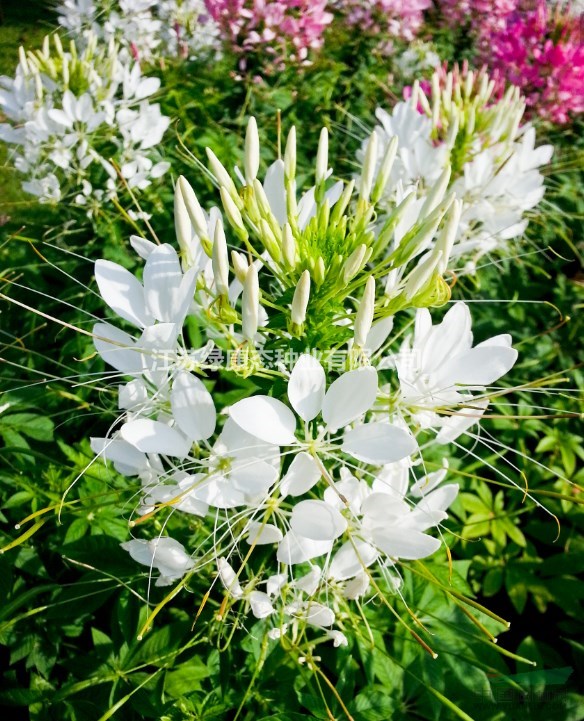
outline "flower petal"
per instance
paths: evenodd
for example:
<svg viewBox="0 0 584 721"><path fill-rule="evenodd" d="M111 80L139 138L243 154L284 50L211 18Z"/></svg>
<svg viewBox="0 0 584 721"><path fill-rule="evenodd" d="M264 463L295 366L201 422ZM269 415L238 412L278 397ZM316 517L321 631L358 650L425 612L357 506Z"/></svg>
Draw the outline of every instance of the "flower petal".
<svg viewBox="0 0 584 721"><path fill-rule="evenodd" d="M192 441L198 441L207 439L213 434L216 424L216 412L214 403L211 395L201 380L190 373L185 371L180 371L177 375L172 386L171 397L172 414L180 430Z"/></svg>
<svg viewBox="0 0 584 721"><path fill-rule="evenodd" d="M318 360L309 354L304 354L299 357L292 371L288 385L288 397L293 408L303 420L310 421L316 417L321 410L323 401L325 395L326 379L324 370Z"/></svg>
<svg viewBox="0 0 584 721"><path fill-rule="evenodd" d="M324 399L322 409L322 417L331 430L335 430L346 425L371 408L376 398L378 387L378 379L376 370L371 367L364 367L342 374L329 388Z"/></svg>
<svg viewBox="0 0 584 721"><path fill-rule="evenodd" d="M95 263L95 276L101 296L108 305L122 318L139 327L144 327L153 323L154 319L146 307L144 290L142 285L133 274L118 264L101 259Z"/></svg>
<svg viewBox="0 0 584 721"><path fill-rule="evenodd" d="M339 581L346 580L352 578L375 562L379 554L377 550L368 543L362 540L356 539L357 540L348 541L343 544L333 557L329 569L329 576Z"/></svg>
<svg viewBox="0 0 584 721"><path fill-rule="evenodd" d="M322 555L329 553L333 545L333 541L316 541L299 536L290 530L284 537L278 546L277 555L277 560L288 565L292 565L304 562Z"/></svg>
<svg viewBox="0 0 584 721"><path fill-rule="evenodd" d="M377 465L381 465L398 461L409 456L417 450L417 444L413 437L406 431L401 428L385 422L366 423L346 432L343 441L342 450L359 460Z"/></svg>
<svg viewBox="0 0 584 721"><path fill-rule="evenodd" d="M408 528L400 528L396 527L392 528L386 526L373 529L371 533L372 539L376 546L390 557L410 560L414 560L424 558L436 552L441 547L441 541L416 530L412 530Z"/></svg>
<svg viewBox="0 0 584 721"><path fill-rule="evenodd" d="M236 424L248 433L268 443L279 445L289 445L295 442L294 434L296 423L295 416L289 408L280 401L271 397L258 395L246 398L234 404L229 410L229 414Z"/></svg>
<svg viewBox="0 0 584 721"><path fill-rule="evenodd" d="M138 419L124 424L119 432L122 438L144 453L157 453L180 458L184 458L188 455L192 442L174 429L164 423L148 419Z"/></svg>
<svg viewBox="0 0 584 721"><path fill-rule="evenodd" d="M331 541L339 537L347 529L347 521L337 509L320 500L306 500L298 503L293 509L290 521L290 527L297 535L316 541Z"/></svg>
<svg viewBox="0 0 584 721"><path fill-rule="evenodd" d="M247 529L248 535L246 542L250 545L267 545L280 542L283 537L281 530L276 526L272 524L265 524L254 521L249 522Z"/></svg>
<svg viewBox="0 0 584 721"><path fill-rule="evenodd" d="M307 492L317 483L321 476L321 472L315 460L307 453L303 451L296 455L280 485L280 490L283 497L289 496L298 496Z"/></svg>

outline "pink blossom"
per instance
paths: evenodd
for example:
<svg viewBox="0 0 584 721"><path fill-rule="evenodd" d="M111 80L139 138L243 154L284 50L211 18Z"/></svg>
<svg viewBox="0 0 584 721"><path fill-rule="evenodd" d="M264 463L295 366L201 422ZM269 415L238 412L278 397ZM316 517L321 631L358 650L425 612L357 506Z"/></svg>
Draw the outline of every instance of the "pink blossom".
<svg viewBox="0 0 584 721"><path fill-rule="evenodd" d="M423 24L423 12L432 5L432 0L371 0L367 2L360 0L336 0L334 6L344 19L345 23L354 28L362 35L376 38L379 42L379 49L388 54L392 51L392 39L397 38L412 41Z"/></svg>
<svg viewBox="0 0 584 721"><path fill-rule="evenodd" d="M539 0L533 9L511 14L501 29L491 34L481 51L481 59L486 62L506 80L521 88L531 113L560 124L570 122L575 115L584 111L584 39L582 31L584 24L584 15L577 17L571 16L565 12L565 8L550 9L544 0Z"/></svg>
<svg viewBox="0 0 584 721"><path fill-rule="evenodd" d="M306 64L309 51L320 48L323 42L323 33L334 17L326 11L327 0L204 0L211 17L218 23L224 41L228 47L240 57L239 68L246 71L250 65L261 68L266 75L281 71L287 64Z"/></svg>

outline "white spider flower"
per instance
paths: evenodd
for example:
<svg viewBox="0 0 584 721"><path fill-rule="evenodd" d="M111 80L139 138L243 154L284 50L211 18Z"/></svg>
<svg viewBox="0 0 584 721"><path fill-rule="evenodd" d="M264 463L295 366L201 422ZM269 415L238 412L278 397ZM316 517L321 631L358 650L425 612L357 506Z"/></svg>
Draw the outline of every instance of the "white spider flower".
<svg viewBox="0 0 584 721"><path fill-rule="evenodd" d="M161 85L158 79L143 76L139 65L130 59L124 62L113 44L98 47L96 36L89 36L84 52L74 46L65 52L55 35L53 53L47 38L41 51L22 53L14 78L0 77L0 108L9 121L0 125L0 138L14 147L12 162L24 177L23 189L39 197L40 202L54 202L70 195L76 204L85 207L89 215L99 211L102 203L118 194L117 172L109 159L114 160L129 187L142 191L168 170L169 164L160 160L157 148L171 120L162 114L159 106L148 101Z"/></svg>

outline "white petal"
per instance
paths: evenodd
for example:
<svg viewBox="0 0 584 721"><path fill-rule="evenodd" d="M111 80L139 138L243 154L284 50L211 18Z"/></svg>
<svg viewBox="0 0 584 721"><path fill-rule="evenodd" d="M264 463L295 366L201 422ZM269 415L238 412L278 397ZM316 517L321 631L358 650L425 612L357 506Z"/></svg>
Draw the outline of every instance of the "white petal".
<svg viewBox="0 0 584 721"><path fill-rule="evenodd" d="M409 456L417 450L417 444L413 437L403 429L385 422L363 424L345 433L342 446L343 451L362 461L378 465L396 462Z"/></svg>
<svg viewBox="0 0 584 721"><path fill-rule="evenodd" d="M279 400L266 396L253 396L235 403L229 410L230 417L245 431L265 442L277 445L289 445L295 442L294 432L296 424L296 420L292 411Z"/></svg>
<svg viewBox="0 0 584 721"><path fill-rule="evenodd" d="M95 264L95 276L101 296L108 305L122 318L139 327L143 327L152 324L154 319L147 309L145 301L144 290L140 282L128 270L117 264L100 258Z"/></svg>
<svg viewBox="0 0 584 721"><path fill-rule="evenodd" d="M354 540L345 542L333 557L329 569L329 576L339 581L346 580L352 578L376 561L378 553L374 547L362 540L356 539Z"/></svg>
<svg viewBox="0 0 584 721"><path fill-rule="evenodd" d="M278 471L270 464L261 460L255 460L242 459L233 462L230 474L231 479L235 488L242 491L249 498L256 498L267 493L270 488L275 482L278 476Z"/></svg>
<svg viewBox="0 0 584 721"><path fill-rule="evenodd" d="M158 246L158 245L140 236L136 235L130 235L130 243L135 252L139 255L142 259L147 260L149 256Z"/></svg>
<svg viewBox="0 0 584 721"><path fill-rule="evenodd" d="M139 472L147 468L148 464L145 454L126 441L120 439L102 438L90 438L90 446L94 453L104 459L113 463L116 470L124 475L138 475Z"/></svg>
<svg viewBox="0 0 584 721"><path fill-rule="evenodd" d="M185 458L188 454L191 446L191 441L174 429L163 423L149 419L139 419L124 424L119 432L122 438L133 445L139 450L148 453L157 453L181 458Z"/></svg>
<svg viewBox="0 0 584 721"><path fill-rule="evenodd" d="M263 186L271 210L278 223L282 226L286 222L287 216L285 187L284 184L284 164L282 160L277 160L271 164L267 170Z"/></svg>
<svg viewBox="0 0 584 721"><path fill-rule="evenodd" d="M134 374L139 373L143 370L144 362L143 356L135 350L136 340L127 333L111 325L104 323L96 323L92 331L94 336L93 341L97 352L103 360L117 370L127 374Z"/></svg>
<svg viewBox="0 0 584 721"><path fill-rule="evenodd" d="M444 369L436 375L436 384L438 388L448 388L454 385L486 386L494 382L507 373L513 367L519 355L515 349L504 346L493 346L483 345L474 348L446 362Z"/></svg>
<svg viewBox="0 0 584 721"><path fill-rule="evenodd" d="M243 591L239 582L237 575L225 558L219 558L217 563L219 578L226 589L229 595L236 599L241 597L243 595Z"/></svg>
<svg viewBox="0 0 584 721"><path fill-rule="evenodd" d="M167 244L158 247L150 254L146 263L143 277L146 303L150 312L157 320L165 322L173 322L176 309L176 296L183 276L177 254L173 247Z"/></svg>
<svg viewBox="0 0 584 721"><path fill-rule="evenodd" d="M438 444L444 444L451 443L468 430L474 425L479 422L488 405L488 400L472 401L472 408L461 408L459 412L447 418L442 421L440 430L435 439Z"/></svg>
<svg viewBox="0 0 584 721"><path fill-rule="evenodd" d="M376 370L371 367L365 367L342 374L330 387L324 398L322 410L322 417L331 430L335 430L346 425L371 408L376 398L378 387L378 379Z"/></svg>
<svg viewBox="0 0 584 721"><path fill-rule="evenodd" d="M169 577L173 577L181 576L193 567L194 563L182 544L175 540L169 537L154 538L148 543L153 552L153 562L163 576Z"/></svg>
<svg viewBox="0 0 584 721"><path fill-rule="evenodd" d="M304 451L297 454L293 460L285 476L282 480L280 487L282 497L291 496L298 496L307 492L317 483L321 476L321 472L314 458Z"/></svg>
<svg viewBox="0 0 584 721"><path fill-rule="evenodd" d="M380 320L373 324L367 336L365 347L368 353L372 354L380 348L386 340L393 328L394 320L393 315Z"/></svg>
<svg viewBox="0 0 584 721"><path fill-rule="evenodd" d="M325 554L329 553L333 545L333 541L316 541L301 537L290 531L284 537L278 546L277 559L280 563L284 563L290 565L301 563Z"/></svg>
<svg viewBox="0 0 584 721"><path fill-rule="evenodd" d="M276 526L272 524L265 524L253 521L248 524L248 536L246 540L249 545L267 545L280 542L283 537L281 530Z"/></svg>
<svg viewBox="0 0 584 721"><path fill-rule="evenodd" d="M207 440L214 432L216 423L216 412L214 403L211 395L201 380L190 373L185 371L180 371L174 381L171 393L171 404L173 416L180 430L193 441Z"/></svg>
<svg viewBox="0 0 584 721"><path fill-rule="evenodd" d="M329 608L319 603L314 602L310 602L306 610L305 617L306 621L310 624L319 627L328 627L333 625L335 620L335 613Z"/></svg>
<svg viewBox="0 0 584 721"><path fill-rule="evenodd" d="M339 511L323 501L315 500L305 500L294 506L290 522L291 529L300 536L316 541L332 541L341 535L347 529L347 521Z"/></svg>
<svg viewBox="0 0 584 721"><path fill-rule="evenodd" d="M120 544L121 548L129 552L131 558L137 562L148 566L152 566L153 556L153 551L150 547L148 541L140 539L133 539L131 540Z"/></svg>
<svg viewBox="0 0 584 721"><path fill-rule="evenodd" d="M303 420L309 421L315 418L321 410L325 393L326 379L324 370L318 360L309 354L302 354L294 366L288 384L288 397L293 408Z"/></svg>
<svg viewBox="0 0 584 721"><path fill-rule="evenodd" d="M424 558L436 552L441 547L441 541L437 539L415 530L400 528L379 527L372 530L372 539L379 549L391 557L409 560L414 560Z"/></svg>
<svg viewBox="0 0 584 721"><path fill-rule="evenodd" d="M268 595L265 593L258 591L252 591L249 596L250 607L255 618L261 619L265 618L273 613L274 609Z"/></svg>

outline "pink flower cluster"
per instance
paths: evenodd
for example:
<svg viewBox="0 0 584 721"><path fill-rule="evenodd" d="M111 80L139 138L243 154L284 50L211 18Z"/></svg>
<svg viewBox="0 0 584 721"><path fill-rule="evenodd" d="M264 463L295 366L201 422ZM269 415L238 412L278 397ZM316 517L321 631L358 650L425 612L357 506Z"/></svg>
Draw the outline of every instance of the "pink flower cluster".
<svg viewBox="0 0 584 721"><path fill-rule="evenodd" d="M510 15L501 29L491 34L481 53L481 59L500 74L504 79L520 88L532 113L558 124L570 122L575 114L584 112L584 14L579 17L572 16L560 5L553 11L544 0L539 0L531 10L517 11Z"/></svg>
<svg viewBox="0 0 584 721"><path fill-rule="evenodd" d="M432 6L432 0L337 0L332 4L342 16L347 24L355 28L362 34L380 39L379 48L389 54L392 50L391 38L398 38L410 41L415 37L424 21L423 12Z"/></svg>
<svg viewBox="0 0 584 721"><path fill-rule="evenodd" d="M450 27L464 29L469 28L474 35L478 35L482 39L487 39L491 33L504 28L507 17L517 9L522 0L436 0L443 18Z"/></svg>
<svg viewBox="0 0 584 721"><path fill-rule="evenodd" d="M240 58L240 70L246 70L253 64L265 73L280 71L288 64L307 64L310 49L317 49L322 45L324 31L333 19L333 15L326 11L327 0L205 0L205 4L211 16L218 24L224 41Z"/></svg>

